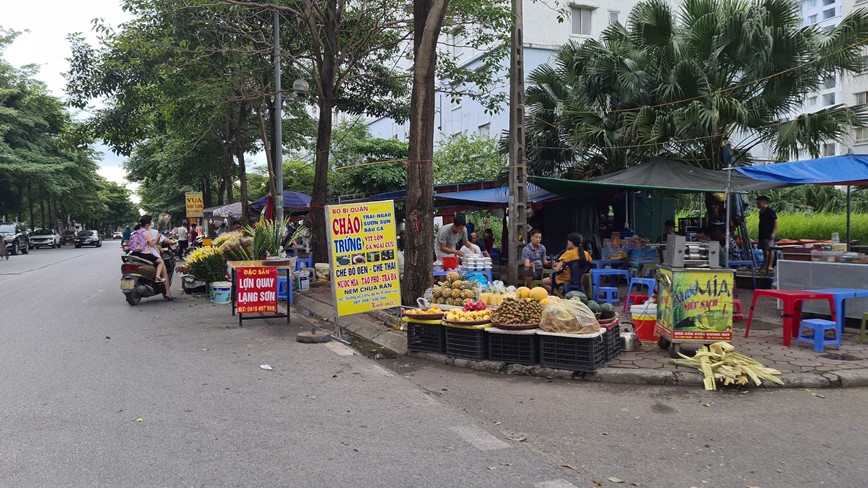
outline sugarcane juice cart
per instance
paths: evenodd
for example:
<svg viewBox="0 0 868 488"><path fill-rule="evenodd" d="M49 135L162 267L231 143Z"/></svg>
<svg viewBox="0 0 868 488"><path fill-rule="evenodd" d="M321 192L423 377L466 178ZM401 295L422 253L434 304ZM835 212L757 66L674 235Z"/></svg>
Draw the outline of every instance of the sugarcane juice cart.
<svg viewBox="0 0 868 488"><path fill-rule="evenodd" d="M677 357L683 343L708 344L719 341L732 341L732 298L734 290L734 270L721 267L719 261L720 246L718 242L688 242L684 236L669 235L663 265L659 266L657 278L657 320L655 331L660 337L658 344L660 348L669 350L670 356Z"/></svg>

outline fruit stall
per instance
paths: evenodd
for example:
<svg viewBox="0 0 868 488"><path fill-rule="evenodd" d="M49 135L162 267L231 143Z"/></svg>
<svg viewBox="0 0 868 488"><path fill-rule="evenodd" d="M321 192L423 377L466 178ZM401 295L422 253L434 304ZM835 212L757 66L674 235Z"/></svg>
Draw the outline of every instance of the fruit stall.
<svg viewBox="0 0 868 488"><path fill-rule="evenodd" d="M445 354L454 358L500 361L517 364L534 365L583 372L594 372L622 351L617 312L611 304L598 304L579 292L571 292L563 299L549 295L543 287L505 287L500 281L483 285L453 271L419 300L421 307L416 309L402 309L402 319L406 326L409 351Z"/></svg>

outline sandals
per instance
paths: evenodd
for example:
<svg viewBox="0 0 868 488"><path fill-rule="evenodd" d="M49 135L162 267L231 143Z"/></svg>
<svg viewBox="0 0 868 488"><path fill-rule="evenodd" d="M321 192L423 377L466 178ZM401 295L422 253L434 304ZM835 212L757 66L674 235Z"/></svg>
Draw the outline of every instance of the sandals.
<svg viewBox="0 0 868 488"><path fill-rule="evenodd" d="M165 283L166 281L165 279L159 278L155 278L154 282L157 283Z"/></svg>
<svg viewBox="0 0 868 488"><path fill-rule="evenodd" d="M166 301L168 301L172 302L176 301L176 298L172 296L168 296L164 294L163 296Z"/></svg>

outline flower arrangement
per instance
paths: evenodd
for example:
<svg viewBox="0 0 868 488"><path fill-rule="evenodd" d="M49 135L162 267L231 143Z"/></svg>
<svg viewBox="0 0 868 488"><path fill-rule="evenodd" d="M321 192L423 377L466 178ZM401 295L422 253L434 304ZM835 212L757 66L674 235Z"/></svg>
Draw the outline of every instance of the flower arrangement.
<svg viewBox="0 0 868 488"><path fill-rule="evenodd" d="M213 240L213 245L219 248L225 242L230 239L235 238L239 238L243 236L242 232L235 231L230 232L226 232L221 235L217 237Z"/></svg>
<svg viewBox="0 0 868 488"><path fill-rule="evenodd" d="M253 239L244 235L240 232L232 232L219 237L230 236L218 243L218 247L229 261L237 261L252 260L256 259L254 256L252 247Z"/></svg>
<svg viewBox="0 0 868 488"><path fill-rule="evenodd" d="M191 253L185 262L189 272L199 280L211 283L226 280L226 259L222 252L217 248L212 246L198 248Z"/></svg>
<svg viewBox="0 0 868 488"><path fill-rule="evenodd" d="M244 231L252 236L252 249L254 258L259 259L264 259L270 256L279 256L283 251L282 243L285 231L287 227L288 221L278 222L271 220L262 219L253 226L246 227Z"/></svg>

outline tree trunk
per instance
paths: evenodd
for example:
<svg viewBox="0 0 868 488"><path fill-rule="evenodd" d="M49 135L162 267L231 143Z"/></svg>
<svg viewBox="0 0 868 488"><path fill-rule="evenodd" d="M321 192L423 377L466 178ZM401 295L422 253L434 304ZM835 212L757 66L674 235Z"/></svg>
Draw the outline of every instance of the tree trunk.
<svg viewBox="0 0 868 488"><path fill-rule="evenodd" d="M333 124L334 88L336 66L335 51L338 42L336 17L337 5L336 0L328 0L327 4L328 8L323 24L325 38L322 64L319 68L319 117L316 148L313 190L310 207L310 216L312 231L312 246L314 262L328 262L328 242L326 230L325 206L328 191L329 153Z"/></svg>
<svg viewBox="0 0 868 488"><path fill-rule="evenodd" d="M405 305L412 305L417 297L422 296L431 283L434 233L433 228L433 146L435 126L435 86L436 46L449 0L414 0L414 75L411 99L409 153L407 168L407 180L405 264L405 272L402 284L402 299Z"/></svg>
<svg viewBox="0 0 868 488"><path fill-rule="evenodd" d="M36 227L35 218L33 196L32 184L28 180L27 189L27 196L29 211L29 226L32 230Z"/></svg>
<svg viewBox="0 0 868 488"><path fill-rule="evenodd" d="M51 227L46 225L46 220L45 201L44 196L41 191L40 206L40 214L41 212L40 219L40 227L43 228L49 228Z"/></svg>
<svg viewBox="0 0 868 488"><path fill-rule="evenodd" d="M232 185L233 187L232 170L233 159L232 150L232 120L230 116L226 115L223 146L223 151L224 155L223 162L224 162L223 169L224 188L226 196L226 204L233 203L233 194Z"/></svg>

